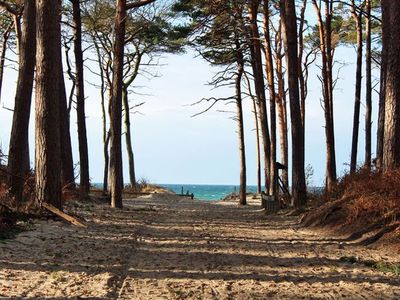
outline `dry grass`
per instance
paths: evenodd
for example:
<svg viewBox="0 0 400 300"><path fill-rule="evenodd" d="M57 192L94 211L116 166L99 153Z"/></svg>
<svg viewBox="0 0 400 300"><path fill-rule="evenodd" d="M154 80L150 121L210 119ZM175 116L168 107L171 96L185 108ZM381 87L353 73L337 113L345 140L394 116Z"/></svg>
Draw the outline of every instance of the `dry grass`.
<svg viewBox="0 0 400 300"><path fill-rule="evenodd" d="M146 179L140 179L134 186L130 185L125 186L124 191L126 193L165 193L169 194L173 192L163 187L153 184L149 183Z"/></svg>
<svg viewBox="0 0 400 300"><path fill-rule="evenodd" d="M327 226L344 233L354 233L358 236L365 234L372 231L383 230L390 228L396 229L396 224L399 224L400 218L400 169L395 170L383 173L361 169L354 174L350 175L345 175L338 183L335 189L330 193L322 196L323 204L311 210L303 219L304 224L308 226Z"/></svg>
<svg viewBox="0 0 400 300"><path fill-rule="evenodd" d="M400 169L396 169L385 173L370 172L367 170L361 170L353 175L348 175L343 178L340 183L343 187L343 197L351 199L348 210L347 222L350 223L360 219L384 219L388 222L396 222L400 216Z"/></svg>

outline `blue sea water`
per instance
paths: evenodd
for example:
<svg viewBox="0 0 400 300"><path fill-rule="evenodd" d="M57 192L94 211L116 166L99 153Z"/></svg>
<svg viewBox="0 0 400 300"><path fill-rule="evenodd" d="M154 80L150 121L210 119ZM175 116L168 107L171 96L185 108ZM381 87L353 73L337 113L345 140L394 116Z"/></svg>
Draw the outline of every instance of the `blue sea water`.
<svg viewBox="0 0 400 300"><path fill-rule="evenodd" d="M193 193L195 198L202 200L219 200L230 194L234 192L239 192L239 186L231 185L210 185L188 184L158 184L178 194L182 192L186 194L188 192ZM256 186L247 186L247 192L251 192L256 193Z"/></svg>
<svg viewBox="0 0 400 300"><path fill-rule="evenodd" d="M185 195L188 191L189 194L193 193L195 198L197 199L209 201L221 200L226 196L232 193L237 193L239 190L239 186L235 185L215 185L193 184L156 184L166 188L178 194L184 193ZM314 193L318 194L322 194L324 188L318 187L310 187L309 190ZM247 187L247 193L256 193L256 186L251 185ZM102 189L102 184L98 183L97 182L94 186Z"/></svg>

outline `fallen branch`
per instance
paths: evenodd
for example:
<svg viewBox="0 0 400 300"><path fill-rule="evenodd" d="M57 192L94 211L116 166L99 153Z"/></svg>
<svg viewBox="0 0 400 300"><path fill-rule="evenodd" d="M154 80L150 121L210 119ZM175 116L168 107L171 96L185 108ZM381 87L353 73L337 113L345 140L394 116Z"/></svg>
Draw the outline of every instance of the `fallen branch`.
<svg viewBox="0 0 400 300"><path fill-rule="evenodd" d="M43 207L56 215L67 221L76 226L84 228L86 228L88 227L84 224L80 222L75 218L63 212L57 208L50 204L43 202L42 204L42 208Z"/></svg>

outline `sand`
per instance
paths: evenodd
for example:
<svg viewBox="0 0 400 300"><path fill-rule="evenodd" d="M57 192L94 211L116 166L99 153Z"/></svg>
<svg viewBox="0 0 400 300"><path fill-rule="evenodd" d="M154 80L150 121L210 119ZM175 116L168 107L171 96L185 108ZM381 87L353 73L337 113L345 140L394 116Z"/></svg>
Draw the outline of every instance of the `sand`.
<svg viewBox="0 0 400 300"><path fill-rule="evenodd" d="M341 237L332 237L323 232L298 226L298 217L290 217L282 215L268 216L260 209L258 201L254 200L247 207L241 207L233 202L202 202L170 195L155 194L125 201L124 210L113 210L105 205L78 203L71 209L88 224L88 229L81 229L60 221L35 221L31 230L20 233L17 237L0 244L0 298L50 299L222 299L400 299L400 278L368 267L360 263L351 263L339 259L347 256L353 256L360 259L390 262L400 262L400 253L357 246L355 241L347 242Z"/></svg>

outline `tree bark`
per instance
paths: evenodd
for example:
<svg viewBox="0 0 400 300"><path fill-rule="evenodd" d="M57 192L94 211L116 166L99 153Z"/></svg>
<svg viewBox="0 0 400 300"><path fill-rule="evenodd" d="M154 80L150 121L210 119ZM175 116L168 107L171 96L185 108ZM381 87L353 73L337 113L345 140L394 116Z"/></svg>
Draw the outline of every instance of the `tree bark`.
<svg viewBox="0 0 400 300"><path fill-rule="evenodd" d="M111 206L114 208L122 208L122 195L123 183L122 160L121 138L122 128L121 120L122 118L122 99L123 77L124 44L126 25L126 0L117 0L117 8L114 31L115 39L114 38L113 61L112 96L110 106L110 155L109 176L109 180L111 195Z"/></svg>
<svg viewBox="0 0 400 300"><path fill-rule="evenodd" d="M249 79L246 73L244 71L243 75L246 81L248 88L249 95L252 100L254 119L255 124L256 142L256 159L257 187L256 192L257 194L261 194L262 189L261 176L261 157L260 140L260 136L259 131L260 133L259 124L259 119L257 105L257 100L253 93L252 94L251 84Z"/></svg>
<svg viewBox="0 0 400 300"><path fill-rule="evenodd" d="M336 184L337 180L336 161L335 145L334 122L333 99L333 60L332 37L332 26L333 4L333 0L324 0L325 4L325 19L326 23L325 30L326 28L325 35L326 39L325 42L326 46L327 66L327 82L329 94L327 99L328 101L327 106L329 109L329 117L327 121L328 125L326 126L328 131L327 138L327 150L328 154L327 159L327 187L328 191L332 190Z"/></svg>
<svg viewBox="0 0 400 300"><path fill-rule="evenodd" d="M124 119L126 135L125 136L126 145L128 157L128 165L130 178L130 182L131 186L135 186L136 184L135 166L134 159L134 154L133 150L131 128L130 115L130 111L128 95L128 88L134 81L136 79L139 72L139 68L142 60L143 54L136 48L136 59L131 76L129 76L123 84L123 107L125 112Z"/></svg>
<svg viewBox="0 0 400 300"><path fill-rule="evenodd" d="M3 34L3 38L1 51L0 58L0 101L1 99L1 94L3 83L4 73L5 61L7 49L7 45L10 35L12 27L10 25ZM0 102L1 104L1 100Z"/></svg>
<svg viewBox="0 0 400 300"><path fill-rule="evenodd" d="M365 127L365 167L370 169L371 165L371 149L372 121L372 53L371 48L372 44L371 37L371 0L366 0L366 104Z"/></svg>
<svg viewBox="0 0 400 300"><path fill-rule="evenodd" d="M270 137L268 125L267 111L266 107L265 86L262 62L260 38L257 23L257 14L259 6L259 0L253 0L248 4L251 36L251 45L250 49L251 57L251 62L254 78L256 95L259 109L260 126L261 130L263 145L264 175L264 181L265 191L269 191L270 185L270 164L271 160L270 145Z"/></svg>
<svg viewBox="0 0 400 300"><path fill-rule="evenodd" d="M388 39L388 51L387 64L385 102L385 123L384 132L383 155L383 170L385 171L400 167L400 153L399 149L400 141L400 55L399 57L400 49L400 1L388 1L389 14L389 18L383 19L383 22L389 22L390 30L390 36Z"/></svg>
<svg viewBox="0 0 400 300"><path fill-rule="evenodd" d="M126 146L128 157L128 166L129 170L130 182L131 186L135 186L136 184L135 168L134 159L134 155L132 143L131 125L130 120L130 110L128 96L128 91L126 87L124 87L123 90L123 105L125 113L124 117L125 131L125 138Z"/></svg>
<svg viewBox="0 0 400 300"><path fill-rule="evenodd" d="M351 11L356 25L357 37L357 57L356 72L355 95L354 111L353 120L353 129L352 138L351 155L350 170L350 174L352 174L356 171L357 165L358 139L359 141L359 127L361 96L362 74L362 68L363 46L363 37L362 18L362 14L360 11L357 15L354 0L351 0Z"/></svg>
<svg viewBox="0 0 400 300"><path fill-rule="evenodd" d="M388 21L382 21L381 31L382 37L382 47L381 62L380 83L379 104L378 113L377 138L376 159L376 164L379 171L383 166L383 143L384 137L385 115L385 103L386 81L387 66L388 54L387 50L390 36L390 25ZM388 0L381 0L381 4L382 20L386 20L389 16L389 7L390 5Z"/></svg>
<svg viewBox="0 0 400 300"><path fill-rule="evenodd" d="M62 208L61 191L61 155L60 142L59 119L59 101L55 100L59 98L59 75L60 65L59 54L61 50L60 37L61 33L60 26L61 0L36 0L37 18L37 45L36 68L37 72L36 87L36 158L35 181L36 196L39 203L46 202L60 209Z"/></svg>
<svg viewBox="0 0 400 300"><path fill-rule="evenodd" d="M110 136L107 127L107 117L105 105L105 97L104 95L106 91L106 84L102 57L100 52L100 48L95 38L93 38L93 44L94 44L97 56L97 60L99 68L100 80L100 92L101 104L102 118L103 140L103 151L104 161L103 184L103 195L107 194L108 188L108 173L109 157L109 153L108 149Z"/></svg>
<svg viewBox="0 0 400 300"><path fill-rule="evenodd" d="M289 170L288 151L288 142L287 109L287 104L285 86L285 82L283 68L283 59L284 55L282 52L282 22L281 20L276 39L276 51L275 55L276 67L276 73L278 88L278 93L276 98L278 111L278 121L280 140L280 155L282 164L287 168L282 171L282 179L286 187L289 187L288 168Z"/></svg>
<svg viewBox="0 0 400 300"><path fill-rule="evenodd" d="M270 133L270 187L269 191L270 195L276 195L277 191L277 175L278 177L276 166L276 96L274 79L274 72L273 57L271 47L271 39L269 27L269 0L263 0L264 24L264 45L266 61L265 66L267 76L268 86L270 98L270 124L271 128Z"/></svg>
<svg viewBox="0 0 400 300"><path fill-rule="evenodd" d="M377 138L376 161L377 168L380 169L383 167L383 149L384 137L385 115L385 106L386 84L387 63L388 57L388 49L390 38L390 22L387 20L390 16L389 7L390 9L390 4L389 0L381 0L382 22L382 45L381 64L380 85L379 104L378 113Z"/></svg>
<svg viewBox="0 0 400 300"><path fill-rule="evenodd" d="M82 39L82 26L81 21L80 0L71 0L73 7L74 35L74 45L75 65L76 73L75 75L76 91L77 120L79 148L80 166L80 195L81 199L87 198L90 190L89 165L88 148L86 126L85 104L84 85L84 67L83 62Z"/></svg>
<svg viewBox="0 0 400 300"><path fill-rule="evenodd" d="M61 163L62 181L63 187L72 190L76 187L75 183L74 166L73 160L71 140L70 131L70 121L67 104L67 99L65 86L64 75L62 65L62 57L61 52L59 56L60 62L60 67L59 74L60 78L59 82L60 88L59 90L60 94L59 98L60 104L60 136L61 158Z"/></svg>
<svg viewBox="0 0 400 300"><path fill-rule="evenodd" d="M286 187L289 187L289 176L288 172L289 168L289 151L287 118L286 92L285 89L285 79L283 71L283 64L282 43L282 26L280 26L277 37L278 40L277 43L275 59L276 63L276 75L278 83L278 94L276 98L277 103L278 107L278 114L279 136L281 156L281 163L287 168L284 170L282 170L282 180Z"/></svg>
<svg viewBox="0 0 400 300"><path fill-rule="evenodd" d="M304 167L305 163L304 159L305 155L304 138L304 133L301 119L300 98L299 92L298 57L297 28L297 24L295 6L294 0L282 0L281 5L281 9L283 9L284 31L285 48L286 52L288 76L290 108L291 116L292 148L292 187L293 205L296 207L300 207L305 205L307 196L305 180L305 174Z"/></svg>
<svg viewBox="0 0 400 300"><path fill-rule="evenodd" d="M305 104L307 93L306 81L303 70L303 66L304 44L304 32L305 18L305 14L307 6L307 0L303 0L303 1L300 13L300 18L298 34L299 40L299 54L298 52L299 60L298 62L299 66L298 68L299 72L300 98L301 113L302 119L302 124L304 133L305 135L305 121L306 109Z"/></svg>
<svg viewBox="0 0 400 300"><path fill-rule="evenodd" d="M326 145L326 190L331 191L336 184L337 180L334 130L333 109L333 90L332 67L333 63L331 39L332 0L324 0L325 6L325 21L323 21L320 7L315 0L311 0L317 13L318 26L320 39L320 48L322 60L322 78L325 125Z"/></svg>
<svg viewBox="0 0 400 300"><path fill-rule="evenodd" d="M24 0L23 22L21 30L18 53L19 53L19 67L17 87L15 99L13 119L9 149L8 164L8 168L10 175L10 192L19 202L22 196L24 181L24 177L30 172L29 141L29 126L35 65L36 35L35 29L36 25L36 9L34 1Z"/></svg>
<svg viewBox="0 0 400 300"><path fill-rule="evenodd" d="M262 187L261 180L261 160L260 141L259 126L259 122L257 108L257 104L255 99L252 100L253 105L254 115L255 126L256 136L256 150L257 156L256 160L257 176L257 188L256 192L257 194L261 194Z"/></svg>
<svg viewBox="0 0 400 300"><path fill-rule="evenodd" d="M235 47L236 55L237 73L235 81L236 101L237 117L238 135L238 139L240 162L240 177L239 200L239 205L247 205L246 192L247 187L246 168L245 140L244 129L243 113L242 100L242 90L241 88L245 62L244 61L244 54L243 54L237 29L235 27Z"/></svg>

